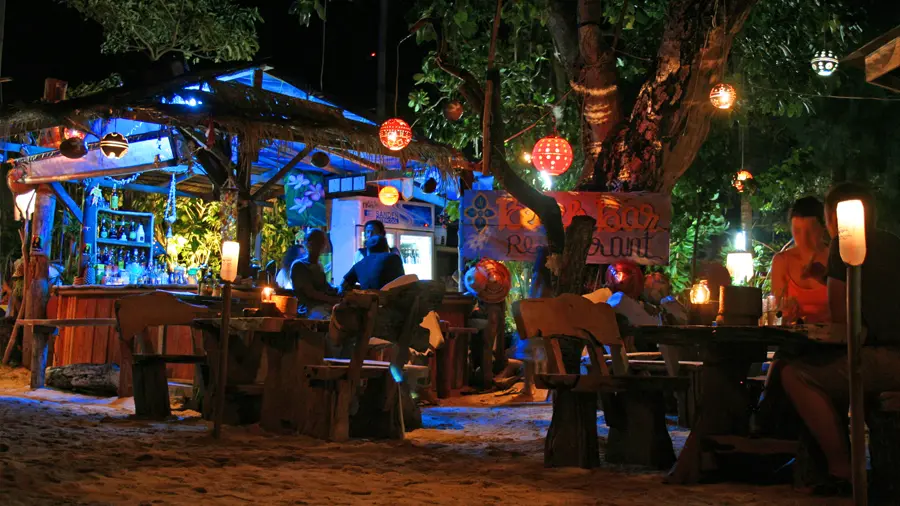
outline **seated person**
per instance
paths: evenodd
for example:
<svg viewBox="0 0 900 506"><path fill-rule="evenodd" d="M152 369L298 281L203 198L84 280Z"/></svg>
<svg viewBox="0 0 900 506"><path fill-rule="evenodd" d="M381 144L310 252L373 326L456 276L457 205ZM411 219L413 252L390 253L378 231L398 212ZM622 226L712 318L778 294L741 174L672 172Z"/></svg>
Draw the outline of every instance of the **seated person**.
<svg viewBox="0 0 900 506"><path fill-rule="evenodd" d="M846 268L840 257L836 210L839 201L861 199L865 210L867 252L862 268L862 319L867 333L860 354L862 380L866 395L876 395L881 392L900 390L900 313L897 309L896 290L900 283L900 238L876 227L874 199L866 188L854 183L841 183L831 189L825 200L827 229L832 238L828 262L828 297L832 321L837 324L846 322L847 315L845 278ZM845 418L849 404L849 374L846 347L832 347L827 350L788 361L781 369L782 384L798 413L825 454L831 481L815 488L814 492L824 494L848 494L851 470Z"/></svg>
<svg viewBox="0 0 900 506"><path fill-rule="evenodd" d="M788 324L801 320L805 323L825 323L830 321L826 280L826 266L828 262L828 248L825 241L824 207L815 197L803 197L793 204L789 216L794 246L775 255L770 274L772 292L781 305L783 323ZM754 431L768 436L792 439L797 437L798 421L781 385L780 370L790 356L780 349L768 370L765 387L754 421ZM793 351L794 356L816 352L815 346L810 345Z"/></svg>
<svg viewBox="0 0 900 506"><path fill-rule="evenodd" d="M299 261L304 257L304 249L299 244L293 244L288 248L283 257L281 267L274 276L275 282L281 289L288 290L292 290L293 286L291 278L291 274L294 262Z"/></svg>
<svg viewBox="0 0 900 506"><path fill-rule="evenodd" d="M342 294L358 286L364 290L379 290L387 284L405 274L401 258L397 255L389 252L387 241L383 236L373 235L366 242L367 255L355 264L345 276L341 288Z"/></svg>
<svg viewBox="0 0 900 506"><path fill-rule="evenodd" d="M371 220L366 222L364 226L363 239L365 244L372 236L388 237L387 236L385 225L379 220ZM357 250L354 259L354 263L359 262L368 255L368 247L364 247ZM390 249L389 252L399 256L400 254L399 250L395 247Z"/></svg>
<svg viewBox="0 0 900 506"><path fill-rule="evenodd" d="M804 197L795 202L790 213L791 232L794 242L794 246L774 256L770 275L773 295L782 303L783 322L792 323L802 319L804 323L825 323L830 321L826 280L826 267L828 260L828 247L825 238L824 207L815 197Z"/></svg>
<svg viewBox="0 0 900 506"><path fill-rule="evenodd" d="M326 237L324 231L317 229L312 229L306 236L305 243L306 255L293 262L290 270L292 285L301 313L305 312L306 317L312 319L329 319L332 307L340 301L335 289L327 282L324 271L319 263L319 258L326 247Z"/></svg>

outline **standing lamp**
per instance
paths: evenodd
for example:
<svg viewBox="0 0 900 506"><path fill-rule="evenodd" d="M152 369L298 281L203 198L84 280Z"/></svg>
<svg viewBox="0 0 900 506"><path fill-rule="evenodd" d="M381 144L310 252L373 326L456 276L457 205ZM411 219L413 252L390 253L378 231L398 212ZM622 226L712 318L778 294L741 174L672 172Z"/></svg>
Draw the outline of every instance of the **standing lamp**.
<svg viewBox="0 0 900 506"><path fill-rule="evenodd" d="M219 439L221 434L221 427L225 405L225 389L227 378L227 368L229 353L229 347L231 308L231 300L232 284L237 276L237 270L240 247L239 243L232 241L223 241L221 251L222 261L220 275L223 282L223 305L220 332L220 361L216 389L213 436L215 439Z"/></svg>
<svg viewBox="0 0 900 506"><path fill-rule="evenodd" d="M861 268L866 256L865 219L865 210L861 200L850 200L837 203L837 213L840 253L841 258L847 266L847 345L850 389L851 433L851 462L854 505L863 506L867 504L867 491L864 400L861 373L861 358L860 354L862 326L861 307L861 293L862 275Z"/></svg>

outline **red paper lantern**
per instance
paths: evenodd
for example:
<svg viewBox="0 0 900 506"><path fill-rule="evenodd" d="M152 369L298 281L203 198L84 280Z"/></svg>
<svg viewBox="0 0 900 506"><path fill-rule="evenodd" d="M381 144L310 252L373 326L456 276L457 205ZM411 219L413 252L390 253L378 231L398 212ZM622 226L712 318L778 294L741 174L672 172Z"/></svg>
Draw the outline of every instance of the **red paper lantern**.
<svg viewBox="0 0 900 506"><path fill-rule="evenodd" d="M606 283L608 288L614 292L621 292L630 297L636 300L641 294L644 287L644 277L639 267L636 263L629 261L621 261L610 265L607 270L606 275Z"/></svg>
<svg viewBox="0 0 900 506"><path fill-rule="evenodd" d="M709 97L713 106L720 109L730 109L734 104L737 97L735 88L729 84L723 83L719 83L711 89Z"/></svg>
<svg viewBox="0 0 900 506"><path fill-rule="evenodd" d="M451 101L445 105L444 110L444 115L447 120L454 122L460 120L464 112L464 108L462 104L458 101Z"/></svg>
<svg viewBox="0 0 900 506"><path fill-rule="evenodd" d="M499 303L505 299L511 288L511 275L507 267L500 262L487 258L483 258L467 271L464 278L464 282L469 291L473 293L482 301L488 303Z"/></svg>
<svg viewBox="0 0 900 506"><path fill-rule="evenodd" d="M412 139L412 131L409 125L401 119L397 118L392 118L385 121L381 126L379 130L380 141L388 149L394 151L398 151L403 149L408 146Z"/></svg>
<svg viewBox="0 0 900 506"><path fill-rule="evenodd" d="M400 194L397 188L393 186L385 186L380 189L379 194L379 201L384 205L388 206L392 206L396 204L399 200Z"/></svg>
<svg viewBox="0 0 900 506"><path fill-rule="evenodd" d="M535 144L531 156L531 160L534 165L540 172L555 176L561 175L567 171L573 160L573 151L566 139L553 135L541 139Z"/></svg>

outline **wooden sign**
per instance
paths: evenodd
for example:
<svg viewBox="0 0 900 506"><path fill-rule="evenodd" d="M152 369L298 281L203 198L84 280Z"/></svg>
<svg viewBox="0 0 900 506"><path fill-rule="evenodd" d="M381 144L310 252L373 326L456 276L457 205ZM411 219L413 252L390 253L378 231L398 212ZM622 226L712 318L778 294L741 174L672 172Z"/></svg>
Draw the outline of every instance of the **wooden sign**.
<svg viewBox="0 0 900 506"><path fill-rule="evenodd" d="M564 226L568 226L574 216L588 215L596 219L597 223L587 261L592 264L606 264L621 260L632 260L639 264L650 265L668 264L669 255L669 233L671 221L671 204L669 195L652 193L547 192L559 203ZM460 221L463 233L462 256L471 259L486 257L501 260L534 261L537 248L547 244L546 235L537 215L505 192L491 191L466 191L460 205Z"/></svg>

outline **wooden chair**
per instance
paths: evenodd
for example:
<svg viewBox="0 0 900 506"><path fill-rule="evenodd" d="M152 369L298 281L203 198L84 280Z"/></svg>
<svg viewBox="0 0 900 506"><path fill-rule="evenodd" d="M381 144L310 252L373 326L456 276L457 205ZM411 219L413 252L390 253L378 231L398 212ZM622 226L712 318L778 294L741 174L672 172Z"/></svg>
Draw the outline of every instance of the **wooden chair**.
<svg viewBox="0 0 900 506"><path fill-rule="evenodd" d="M596 304L581 296L565 294L558 297L523 300L513 304L513 313L520 336L526 338L543 337L548 363L548 373L535 375L536 387L555 390L553 415L545 446L545 465L549 467L566 466L594 467L600 462L596 428L597 395L601 394L606 422L610 429L606 458L611 462L644 465L662 469L671 466L676 459L666 427L662 393L667 390L683 391L689 386L686 378L633 374L613 309L604 303ZM593 366L585 375L568 372L563 360L560 340L575 340L579 349L587 348ZM611 371L604 359L604 344L611 350Z"/></svg>
<svg viewBox="0 0 900 506"><path fill-rule="evenodd" d="M203 364L207 361L198 340L194 338L194 353L189 355L174 355L165 353L166 326L190 326L195 318L214 316L215 312L206 307L188 304L180 301L174 295L163 292L152 293L123 297L115 302L115 311L120 339L121 355L119 397L134 395L136 415L153 419L164 419L170 415L166 367L168 363ZM148 327L163 326L156 348L148 333ZM139 352L135 353L136 337Z"/></svg>

